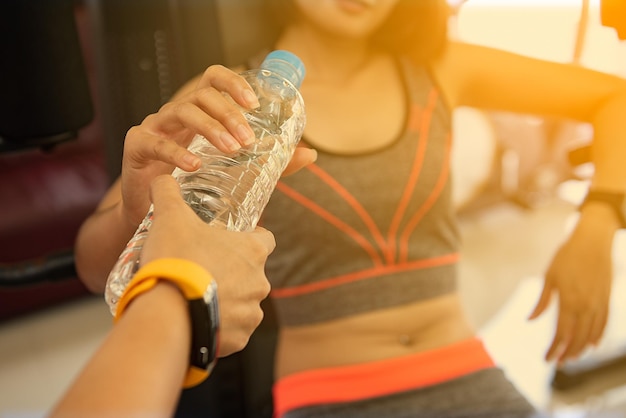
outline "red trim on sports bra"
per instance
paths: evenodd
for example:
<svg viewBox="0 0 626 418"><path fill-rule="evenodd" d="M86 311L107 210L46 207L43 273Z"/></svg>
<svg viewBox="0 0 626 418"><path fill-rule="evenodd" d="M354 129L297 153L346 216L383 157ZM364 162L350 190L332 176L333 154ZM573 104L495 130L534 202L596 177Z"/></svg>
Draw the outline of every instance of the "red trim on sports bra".
<svg viewBox="0 0 626 418"><path fill-rule="evenodd" d="M331 224L350 237L369 254L375 266L379 266L382 265L382 259L376 250L360 233L314 202L280 181L275 188L310 210Z"/></svg>
<svg viewBox="0 0 626 418"><path fill-rule="evenodd" d="M417 211L412 216L402 233L400 239L400 247L399 262L406 262L408 258L408 248L410 235L417 226L425 214L429 211L436 201L444 188L448 179L451 147L451 135L449 134L446 139L446 145L445 152L446 156L443 163L440 174L435 185L427 198Z"/></svg>
<svg viewBox="0 0 626 418"><path fill-rule="evenodd" d="M385 248L387 244L377 226L369 214L355 197L349 192L338 182L331 176L318 166L315 164L309 164L306 168L330 187L350 205L365 224L371 233L381 249Z"/></svg>
<svg viewBox="0 0 626 418"><path fill-rule="evenodd" d="M383 275L387 275L401 272L435 267L452 264L458 262L460 254L456 252L440 256L392 265L382 265L368 269L349 273L314 282L292 287L272 289L270 295L274 298L287 298L312 293L353 282Z"/></svg>
<svg viewBox="0 0 626 418"><path fill-rule="evenodd" d="M391 264L394 262L396 254L395 238L405 213L418 180L420 176L429 137L427 134L430 127L432 116L439 97L437 90L433 88L429 94L428 103L421 121L419 140L413 165L412 170L410 174L402 197L396 210L396 212L392 220L388 234L388 241L386 255L386 263Z"/></svg>
<svg viewBox="0 0 626 418"><path fill-rule="evenodd" d="M451 345L415 354L368 363L305 371L279 379L274 386L274 396L275 418L279 418L291 410L304 407L331 403L350 402L428 387L478 371L495 367L494 363L479 339L472 338Z"/></svg>

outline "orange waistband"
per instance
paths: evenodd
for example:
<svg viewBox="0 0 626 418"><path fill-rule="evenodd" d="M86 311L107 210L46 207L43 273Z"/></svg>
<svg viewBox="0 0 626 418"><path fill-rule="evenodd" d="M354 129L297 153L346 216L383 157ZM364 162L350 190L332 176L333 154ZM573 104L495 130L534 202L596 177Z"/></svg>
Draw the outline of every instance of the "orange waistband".
<svg viewBox="0 0 626 418"><path fill-rule="evenodd" d="M425 387L453 379L480 370L494 367L494 363L479 339L474 338L437 349L406 356L369 363L306 371L281 378L274 385L274 399L275 417L279 418L289 411L302 407L322 404L354 401L391 394L403 391Z"/></svg>

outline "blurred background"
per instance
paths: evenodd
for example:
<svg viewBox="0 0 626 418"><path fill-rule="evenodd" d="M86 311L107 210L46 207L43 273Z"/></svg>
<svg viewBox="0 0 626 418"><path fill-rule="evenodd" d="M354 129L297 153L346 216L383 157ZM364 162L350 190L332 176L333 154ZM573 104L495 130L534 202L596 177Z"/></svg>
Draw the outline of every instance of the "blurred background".
<svg viewBox="0 0 626 418"><path fill-rule="evenodd" d="M118 175L124 133L160 107L182 83L212 63L238 65L274 36L270 29L258 24L259 0L4 0L0 5L0 47L7 58L0 67L3 98L0 104L0 385L0 417L41 417L49 410L110 329L112 321L102 297L90 295L75 276L72 248L79 225L95 207L112 180ZM554 330L554 311L534 322L525 321L540 293L542 273L576 216L576 206L584 196L593 167L588 160L588 148L594 134L588 125L534 115L507 114L462 107L454 113L455 143L453 164L456 206L459 212L465 249L461 264L461 290L467 310L496 360L535 405L557 417L626 417L626 327L617 323L626 313L626 237L618 232L615 242L615 281L610 322L602 344L579 360L558 368L541 360ZM599 0L451 0L450 36L464 41L500 48L538 58L584 66L626 77L626 42L611 22L626 22L625 2L612 0L610 16Z"/></svg>

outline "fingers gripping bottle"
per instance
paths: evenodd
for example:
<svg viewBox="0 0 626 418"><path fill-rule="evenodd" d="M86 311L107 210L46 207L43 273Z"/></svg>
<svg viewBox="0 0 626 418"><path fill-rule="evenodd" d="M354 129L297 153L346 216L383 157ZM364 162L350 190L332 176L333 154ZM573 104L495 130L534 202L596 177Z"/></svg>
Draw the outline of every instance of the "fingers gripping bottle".
<svg viewBox="0 0 626 418"><path fill-rule="evenodd" d="M256 136L254 143L231 154L222 153L199 134L195 136L188 148L202 159L201 168L194 172L186 172L176 168L172 174L180 184L183 198L205 222L232 230L241 231L251 230L255 227L283 171L291 158L304 129L305 115L303 99L298 90L305 73L304 66L298 57L286 51L278 50L268 54L259 69L247 71L241 74L253 88L259 99L260 107L250 110L241 109ZM117 303L127 284L138 269L141 250L152 221L152 207L120 256L108 278L105 291L105 299L112 313L116 311Z"/></svg>

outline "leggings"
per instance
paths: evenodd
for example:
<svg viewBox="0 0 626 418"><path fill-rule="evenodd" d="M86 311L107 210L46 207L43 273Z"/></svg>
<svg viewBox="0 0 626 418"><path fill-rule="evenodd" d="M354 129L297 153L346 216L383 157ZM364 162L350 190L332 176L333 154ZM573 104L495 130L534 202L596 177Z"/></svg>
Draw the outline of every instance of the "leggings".
<svg viewBox="0 0 626 418"><path fill-rule="evenodd" d="M275 418L415 418L421 416L431 418L520 418L539 417L538 413L507 379L503 372L494 366L493 362L478 339L471 339L447 347L393 359L366 364L307 371L279 379L274 388Z"/></svg>

